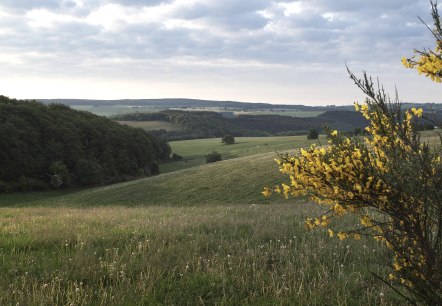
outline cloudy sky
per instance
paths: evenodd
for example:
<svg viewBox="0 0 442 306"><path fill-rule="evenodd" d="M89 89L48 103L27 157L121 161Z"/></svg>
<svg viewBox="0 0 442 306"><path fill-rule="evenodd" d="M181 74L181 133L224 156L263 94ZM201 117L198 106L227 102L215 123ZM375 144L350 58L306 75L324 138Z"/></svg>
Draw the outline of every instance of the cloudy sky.
<svg viewBox="0 0 442 306"><path fill-rule="evenodd" d="M401 67L401 56L411 56L413 48L433 47L432 36L419 20L418 15L431 25L429 0L300 0L296 1L246 0L0 0L0 94L18 98L80 98L103 99L138 98L169 98L176 97L290 104L350 104L357 100L363 100L363 96L348 77L345 64L358 74L364 70L380 79L391 92L397 87L402 101L441 102L441 87L413 71Z"/></svg>

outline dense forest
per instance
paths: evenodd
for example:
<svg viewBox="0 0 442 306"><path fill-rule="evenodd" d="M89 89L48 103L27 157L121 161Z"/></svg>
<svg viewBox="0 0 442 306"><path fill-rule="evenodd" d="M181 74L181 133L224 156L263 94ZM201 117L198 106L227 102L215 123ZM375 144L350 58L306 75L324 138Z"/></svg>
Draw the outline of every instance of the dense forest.
<svg viewBox="0 0 442 306"><path fill-rule="evenodd" d="M0 192L39 190L51 188L64 188L72 186L81 186L111 183L130 179L135 177L148 176L158 173L158 162L167 159L172 151L166 142L157 139L140 129L136 129L121 125L111 120L86 112L76 111L65 105L57 104L45 105L35 101L20 101L0 95Z"/></svg>
<svg viewBox="0 0 442 306"><path fill-rule="evenodd" d="M328 111L319 116L305 118L276 115L250 115L226 116L221 113L215 112L166 110L154 113L133 113L114 116L113 119L120 121L166 121L180 126L184 129L177 131L171 131L161 130L149 131L154 135L169 140L221 137L225 134L231 134L234 136L261 136L284 135L306 135L308 130L312 128L321 131L324 124L343 131L351 131L357 128L362 128L366 126L367 122L358 112L350 111Z"/></svg>

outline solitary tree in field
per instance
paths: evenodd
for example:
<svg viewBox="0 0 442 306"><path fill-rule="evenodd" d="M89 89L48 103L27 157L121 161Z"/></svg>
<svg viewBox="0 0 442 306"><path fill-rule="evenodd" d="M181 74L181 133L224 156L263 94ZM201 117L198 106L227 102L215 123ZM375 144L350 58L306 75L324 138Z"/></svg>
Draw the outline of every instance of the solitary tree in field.
<svg viewBox="0 0 442 306"><path fill-rule="evenodd" d="M310 128L307 134L307 139L309 140L318 139L319 134L318 133L315 128Z"/></svg>
<svg viewBox="0 0 442 306"><path fill-rule="evenodd" d="M223 136L221 142L225 144L234 144L235 142L234 136L231 135L231 134L227 134Z"/></svg>
<svg viewBox="0 0 442 306"><path fill-rule="evenodd" d="M369 136L349 138L335 131L329 131L329 146L323 147L312 146L308 149L301 149L299 155L281 155L278 163L282 172L289 175L290 180L274 188L265 188L263 194L267 196L274 192L281 193L286 197L304 195L310 197L312 201L327 206L329 210L322 215L306 221L306 228L326 227L329 236L342 240L347 239L359 240L363 236L371 237L383 243L392 250L391 265L391 272L385 281L412 304L442 305L442 177L442 136L435 137L435 144L421 141L419 135L416 131L417 119L424 116L422 109L401 110L401 106L397 99L392 101L382 88L377 88L365 72L361 80L349 71L352 80L368 96L364 104L355 103L355 108L370 122L366 130ZM436 50L415 51L420 57L403 60L405 67L415 68L437 82L442 81L442 36L441 23L436 5L432 2L436 44ZM359 224L345 231L334 232L333 227L333 220L347 214L353 214L359 216Z"/></svg>

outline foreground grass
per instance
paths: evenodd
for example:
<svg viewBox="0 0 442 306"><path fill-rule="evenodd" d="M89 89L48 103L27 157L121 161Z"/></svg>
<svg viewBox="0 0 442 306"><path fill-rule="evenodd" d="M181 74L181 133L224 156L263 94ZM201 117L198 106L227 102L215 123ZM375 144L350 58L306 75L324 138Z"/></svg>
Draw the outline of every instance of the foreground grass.
<svg viewBox="0 0 442 306"><path fill-rule="evenodd" d="M156 207L49 208L0 208L0 274L0 305L111 305L154 305L158 304L195 305L211 304L230 305L256 304L263 305L387 305L396 303L393 293L370 275L370 271L384 275L385 255L380 247L373 241L339 241L328 238L322 230L306 231L303 226L306 217L319 213L320 207L305 203L272 205L236 205L180 207Z"/></svg>

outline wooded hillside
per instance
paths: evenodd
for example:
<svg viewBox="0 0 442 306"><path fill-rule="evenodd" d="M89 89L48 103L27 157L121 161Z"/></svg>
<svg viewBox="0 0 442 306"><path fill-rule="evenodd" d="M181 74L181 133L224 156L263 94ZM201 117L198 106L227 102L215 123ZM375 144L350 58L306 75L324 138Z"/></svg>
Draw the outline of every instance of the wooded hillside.
<svg viewBox="0 0 442 306"><path fill-rule="evenodd" d="M155 138L142 130L123 126L111 120L88 113L74 110L67 106L59 104L45 105L35 101L22 101L0 96L0 191L37 190L51 188L59 188L82 185L92 185L122 181L135 177L152 175L158 173L158 162L163 159L167 159L170 154L170 148L168 144Z"/></svg>
<svg viewBox="0 0 442 306"><path fill-rule="evenodd" d="M296 117L277 115L243 115L228 117L216 112L196 111L167 110L154 113L133 113L114 116L113 119L120 121L166 121L181 126L183 129L179 131L154 130L149 132L155 135L170 140L189 139L221 137L225 134L231 134L235 136L263 136L286 135L306 135L308 130L312 128L321 131L323 125L327 125L333 128L346 131L350 131L356 128L362 128L366 126L367 122L359 113L352 111L327 111L323 115L315 117Z"/></svg>

